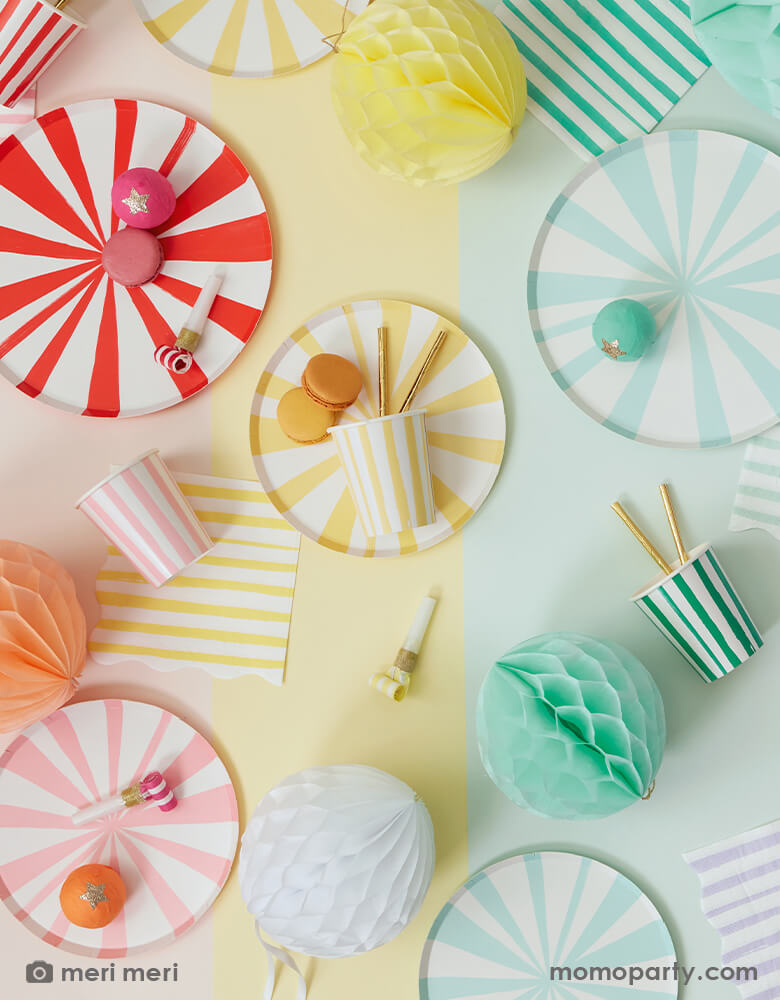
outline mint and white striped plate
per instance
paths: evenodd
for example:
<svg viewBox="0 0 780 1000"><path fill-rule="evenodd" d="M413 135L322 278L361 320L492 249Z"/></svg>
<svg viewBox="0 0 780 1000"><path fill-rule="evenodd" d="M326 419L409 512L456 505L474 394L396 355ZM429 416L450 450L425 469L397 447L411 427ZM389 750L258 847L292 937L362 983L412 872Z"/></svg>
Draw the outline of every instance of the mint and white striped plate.
<svg viewBox="0 0 780 1000"><path fill-rule="evenodd" d="M690 554L691 560L668 576L663 576L632 597L633 601L694 668L705 681L712 682L728 674L747 660L763 645L763 640L744 605L720 565L709 544L697 547Z"/></svg>
<svg viewBox="0 0 780 1000"><path fill-rule="evenodd" d="M609 866L577 854L547 852L519 855L493 865L473 876L454 894L436 918L423 951L420 972L420 1000L578 1000L635 996L672 1000L677 996L677 985L672 974L676 953L668 930L653 904L634 883ZM627 976L630 967L651 975L630 987ZM565 971L552 973L553 966Z"/></svg>
<svg viewBox="0 0 780 1000"><path fill-rule="evenodd" d="M589 416L620 434L646 443L676 447L713 447L752 437L775 424L780 414L780 336L776 333L780 282L780 158L761 147L734 136L705 131L669 131L633 140L595 160L564 190L548 212L532 253L528 282L531 324L542 356L559 387ZM636 363L618 363L607 358L592 341L592 319L605 304L621 296L640 300L654 312L660 334L651 349Z"/></svg>

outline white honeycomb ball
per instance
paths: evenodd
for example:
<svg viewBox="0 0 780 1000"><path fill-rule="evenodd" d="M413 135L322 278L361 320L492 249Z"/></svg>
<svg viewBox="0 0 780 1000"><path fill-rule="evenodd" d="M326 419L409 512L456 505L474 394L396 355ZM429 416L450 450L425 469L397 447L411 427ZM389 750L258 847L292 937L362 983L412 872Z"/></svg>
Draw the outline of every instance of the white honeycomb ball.
<svg viewBox="0 0 780 1000"><path fill-rule="evenodd" d="M366 952L383 945L398 935L417 914L431 882L435 860L433 826L427 809L410 787L384 771L361 765L337 765L306 769L285 779L262 798L243 835L239 863L239 878L244 901L262 931L286 948L316 957L342 957Z"/></svg>

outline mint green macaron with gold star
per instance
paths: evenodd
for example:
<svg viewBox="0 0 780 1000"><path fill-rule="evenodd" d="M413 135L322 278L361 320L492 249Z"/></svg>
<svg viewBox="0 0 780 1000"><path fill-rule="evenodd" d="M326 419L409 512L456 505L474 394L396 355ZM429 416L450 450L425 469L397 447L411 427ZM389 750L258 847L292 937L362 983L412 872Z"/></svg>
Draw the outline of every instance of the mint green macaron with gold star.
<svg viewBox="0 0 780 1000"><path fill-rule="evenodd" d="M594 342L607 358L621 362L633 362L639 360L655 341L657 333L655 320L651 311L643 304L633 299L621 298L610 302L601 309L594 319L592 330Z"/></svg>

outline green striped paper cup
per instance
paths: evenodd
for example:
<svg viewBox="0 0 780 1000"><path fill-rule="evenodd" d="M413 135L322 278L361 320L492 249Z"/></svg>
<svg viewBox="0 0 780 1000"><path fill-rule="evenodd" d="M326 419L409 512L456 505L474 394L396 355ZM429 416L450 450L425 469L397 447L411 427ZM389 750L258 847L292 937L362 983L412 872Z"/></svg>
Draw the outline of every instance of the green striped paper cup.
<svg viewBox="0 0 780 1000"><path fill-rule="evenodd" d="M720 565L711 546L707 543L691 551L689 561L673 570L672 574L659 577L642 590L633 595L631 599L707 682L712 682L728 674L747 660L763 645L763 640L746 609Z"/></svg>

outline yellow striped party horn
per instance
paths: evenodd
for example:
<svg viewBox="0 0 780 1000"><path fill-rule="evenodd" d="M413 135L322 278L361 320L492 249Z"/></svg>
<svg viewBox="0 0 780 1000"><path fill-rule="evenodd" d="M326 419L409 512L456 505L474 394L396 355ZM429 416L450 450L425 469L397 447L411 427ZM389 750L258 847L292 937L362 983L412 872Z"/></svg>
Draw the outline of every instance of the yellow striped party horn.
<svg viewBox="0 0 780 1000"><path fill-rule="evenodd" d="M369 680L369 686L395 702L401 702L406 696L410 685L412 672L415 668L421 646L437 603L437 597L427 596L422 602L402 646L397 653L394 664L382 673L374 673Z"/></svg>

